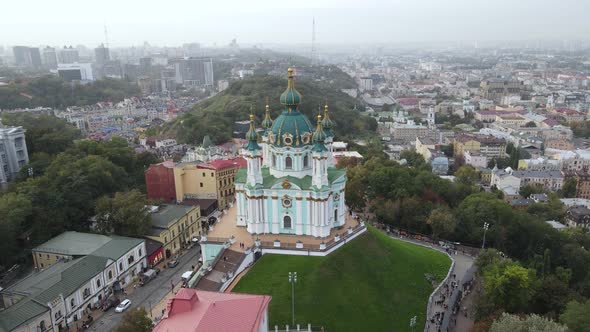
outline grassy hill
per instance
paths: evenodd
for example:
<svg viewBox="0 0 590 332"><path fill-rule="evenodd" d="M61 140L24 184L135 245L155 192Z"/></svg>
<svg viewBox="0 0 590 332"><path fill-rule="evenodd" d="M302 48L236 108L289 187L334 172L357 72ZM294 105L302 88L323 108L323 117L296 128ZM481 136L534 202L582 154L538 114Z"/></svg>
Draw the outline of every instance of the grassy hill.
<svg viewBox="0 0 590 332"><path fill-rule="evenodd" d="M227 90L197 105L193 110L161 128L159 134L175 138L181 142L195 144L201 143L204 136L209 135L215 143L222 143L231 139L234 121L247 120L252 106L259 126L264 116L265 100L268 96L271 109L271 115L274 120L282 111L282 107L279 103L279 96L286 89L287 81L285 77L267 76L256 76L246 79L233 82ZM347 95L339 91L335 83L330 85L330 80L320 81L302 78L296 79L295 86L303 96L303 102L301 109L311 120L317 113L319 108L323 109L326 98L330 107L331 117L336 125L336 139L341 139L345 137L358 137L364 135L373 135L378 125L375 120L354 110L355 100Z"/></svg>
<svg viewBox="0 0 590 332"><path fill-rule="evenodd" d="M425 274L435 275L438 280L442 280L450 267L450 259L442 253L416 245L390 238L371 227L368 232L327 257L317 257L274 255L264 255L240 281L233 291L237 292L272 295L270 306L270 326L291 324L291 287L287 280L288 272L298 272L298 282L295 286L295 310L296 324L322 326L328 331L403 331L408 329L410 317L418 316L417 330L424 326L427 300L434 287L426 280Z"/></svg>

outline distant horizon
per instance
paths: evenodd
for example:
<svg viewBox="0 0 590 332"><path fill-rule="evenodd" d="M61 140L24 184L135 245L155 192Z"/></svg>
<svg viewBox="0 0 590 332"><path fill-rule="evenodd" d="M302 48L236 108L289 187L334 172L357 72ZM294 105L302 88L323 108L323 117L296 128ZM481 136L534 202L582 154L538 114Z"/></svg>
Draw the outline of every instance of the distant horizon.
<svg viewBox="0 0 590 332"><path fill-rule="evenodd" d="M58 4L41 0L34 0L26 2L7 2L3 7L5 15L0 23L0 30L6 32L0 40L0 45L84 45L95 47L107 41L111 47L142 45L144 39L155 45L180 45L185 41L193 40L205 46L226 45L235 37L240 44L282 44L293 45L310 44L312 37L312 22L315 18L317 45L420 43L470 41L482 43L490 41L540 41L589 40L590 22L585 16L590 10L590 1L562 0L497 0L493 2L481 0L417 0L413 1L391 0L366 0L362 2L351 0L301 0L296 3L286 3L267 0L242 1L192 2L169 0L164 6L147 6L144 2L104 0L85 10L75 0L60 0Z"/></svg>

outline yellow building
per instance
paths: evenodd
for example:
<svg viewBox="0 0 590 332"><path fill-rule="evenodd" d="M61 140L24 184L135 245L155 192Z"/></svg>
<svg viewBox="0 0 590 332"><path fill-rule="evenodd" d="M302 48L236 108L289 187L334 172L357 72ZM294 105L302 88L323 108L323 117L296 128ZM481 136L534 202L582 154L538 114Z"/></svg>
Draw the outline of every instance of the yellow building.
<svg viewBox="0 0 590 332"><path fill-rule="evenodd" d="M157 207L151 214L152 220L152 227L147 237L157 241L163 243L166 257L169 257L175 254L182 248L186 247L193 239L198 238L202 235L202 228L200 210L200 206L166 205Z"/></svg>
<svg viewBox="0 0 590 332"><path fill-rule="evenodd" d="M177 201L181 202L186 199L217 199L217 184L215 170L199 169L199 163L181 163L174 166L174 179Z"/></svg>
<svg viewBox="0 0 590 332"><path fill-rule="evenodd" d="M454 152L454 156L463 156L465 151L475 151L479 152L481 147L480 142L471 135L457 135L454 140L453 144Z"/></svg>
<svg viewBox="0 0 590 332"><path fill-rule="evenodd" d="M224 160L214 160L207 163L183 163L179 164L174 167L174 176L177 201L181 202L185 199L217 199L219 209L225 209L234 201L235 189L235 175L240 167L245 167L245 160L241 158Z"/></svg>
<svg viewBox="0 0 590 332"><path fill-rule="evenodd" d="M504 158L506 153L506 141L500 138L496 138L490 135L482 135L462 133L457 135L454 140L454 153L455 157L464 155L464 151L478 152L483 156L490 158Z"/></svg>

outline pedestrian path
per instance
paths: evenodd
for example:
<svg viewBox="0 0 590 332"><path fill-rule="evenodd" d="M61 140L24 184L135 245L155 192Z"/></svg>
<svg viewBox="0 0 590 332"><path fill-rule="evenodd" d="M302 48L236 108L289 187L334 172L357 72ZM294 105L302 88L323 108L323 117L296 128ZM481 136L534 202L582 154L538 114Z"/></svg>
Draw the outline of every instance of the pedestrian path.
<svg viewBox="0 0 590 332"><path fill-rule="evenodd" d="M428 247L444 253L449 253L454 262L453 269L449 275L449 279L445 282L448 286L441 286L432 298L432 302L429 303L429 310L426 311L433 315L427 318L427 323L424 331L433 332L447 331L447 326L449 331L468 331L473 322L469 317L463 317L460 325L461 329L454 329L455 325L455 317L452 313L454 302L451 302L457 298L460 290L463 294L463 283L472 279L473 270L471 270L474 262L474 258L468 255L441 247L430 242L423 241L401 236L389 234L392 238ZM453 284L457 286L452 287Z"/></svg>

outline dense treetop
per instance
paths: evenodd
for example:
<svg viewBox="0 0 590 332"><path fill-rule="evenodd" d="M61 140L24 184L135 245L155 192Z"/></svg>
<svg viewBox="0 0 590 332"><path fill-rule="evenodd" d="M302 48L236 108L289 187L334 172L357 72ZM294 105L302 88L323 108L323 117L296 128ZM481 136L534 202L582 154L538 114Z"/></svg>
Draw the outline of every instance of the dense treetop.
<svg viewBox="0 0 590 332"><path fill-rule="evenodd" d="M104 79L85 84L67 82L60 78L55 76L48 75L30 79L16 80L5 86L0 86L0 109L30 108L41 107L64 108L70 106L77 106L90 105L99 102L108 101L117 102L122 100L126 97L134 96L140 93L138 86L136 84L116 79Z"/></svg>

